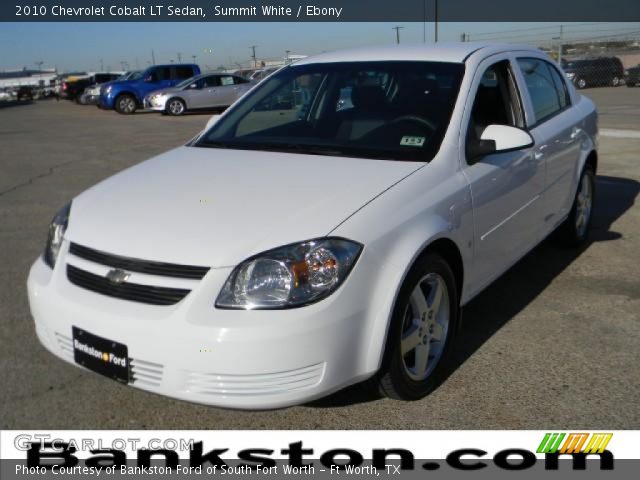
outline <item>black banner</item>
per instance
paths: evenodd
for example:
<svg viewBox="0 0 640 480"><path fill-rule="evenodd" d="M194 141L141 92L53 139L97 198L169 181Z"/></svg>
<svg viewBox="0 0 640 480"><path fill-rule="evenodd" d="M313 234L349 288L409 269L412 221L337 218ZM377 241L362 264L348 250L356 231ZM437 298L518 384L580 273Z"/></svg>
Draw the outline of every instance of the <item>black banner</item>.
<svg viewBox="0 0 640 480"><path fill-rule="evenodd" d="M171 0L167 2L142 0L18 0L0 3L0 21L5 22L237 22L414 22L475 22L610 21L640 22L640 2L636 0L535 0L527 2L510 0L400 0L393 2L386 0L276 0L272 2L252 0Z"/></svg>

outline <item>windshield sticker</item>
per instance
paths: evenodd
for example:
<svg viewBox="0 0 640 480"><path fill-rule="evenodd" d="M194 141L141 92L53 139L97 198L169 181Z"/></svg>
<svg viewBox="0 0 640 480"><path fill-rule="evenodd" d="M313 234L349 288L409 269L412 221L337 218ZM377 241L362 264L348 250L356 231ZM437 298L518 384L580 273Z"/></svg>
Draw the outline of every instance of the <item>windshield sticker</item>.
<svg viewBox="0 0 640 480"><path fill-rule="evenodd" d="M403 146L422 147L424 145L425 141L425 137L421 136L403 136L400 142L400 145Z"/></svg>

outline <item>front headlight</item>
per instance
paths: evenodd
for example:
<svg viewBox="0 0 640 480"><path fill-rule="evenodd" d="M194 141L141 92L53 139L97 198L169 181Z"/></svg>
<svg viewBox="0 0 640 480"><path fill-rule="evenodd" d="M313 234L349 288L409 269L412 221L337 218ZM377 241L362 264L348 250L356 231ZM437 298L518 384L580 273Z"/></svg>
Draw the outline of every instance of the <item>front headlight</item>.
<svg viewBox="0 0 640 480"><path fill-rule="evenodd" d="M236 267L227 280L214 305L219 308L254 309L271 309L300 307L320 300L328 296L340 286L353 267L362 249L362 245L355 242L339 238L323 238L285 246L259 254L245 261Z"/></svg>
<svg viewBox="0 0 640 480"><path fill-rule="evenodd" d="M58 212L54 217L50 225L48 235L47 241L43 257L46 264L53 268L57 259L59 252L68 223L71 204L70 202Z"/></svg>

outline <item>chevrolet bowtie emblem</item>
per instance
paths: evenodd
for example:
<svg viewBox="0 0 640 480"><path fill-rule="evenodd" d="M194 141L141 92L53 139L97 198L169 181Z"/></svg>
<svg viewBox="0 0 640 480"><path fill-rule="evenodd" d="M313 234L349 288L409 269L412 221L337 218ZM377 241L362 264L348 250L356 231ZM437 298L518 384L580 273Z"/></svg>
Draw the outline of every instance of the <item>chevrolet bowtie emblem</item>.
<svg viewBox="0 0 640 480"><path fill-rule="evenodd" d="M106 278L113 284L121 284L127 281L131 274L121 269L112 269L106 274Z"/></svg>

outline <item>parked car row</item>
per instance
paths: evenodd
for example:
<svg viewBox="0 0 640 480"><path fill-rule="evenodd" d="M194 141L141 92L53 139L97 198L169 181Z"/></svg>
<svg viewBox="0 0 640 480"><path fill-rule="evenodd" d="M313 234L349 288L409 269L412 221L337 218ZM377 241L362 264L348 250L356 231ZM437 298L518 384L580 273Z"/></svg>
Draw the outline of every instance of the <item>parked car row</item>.
<svg viewBox="0 0 640 480"><path fill-rule="evenodd" d="M141 109L148 109L171 115L181 115L189 111L205 109L224 109L232 104L254 86L259 80L273 73L276 69L261 69L252 73L258 76L253 80L237 73L202 73L198 65L192 64L152 65L145 70L129 72L115 79L104 75L95 75L64 84L65 97L81 104L92 104L106 110L114 110L121 114L132 114Z"/></svg>

